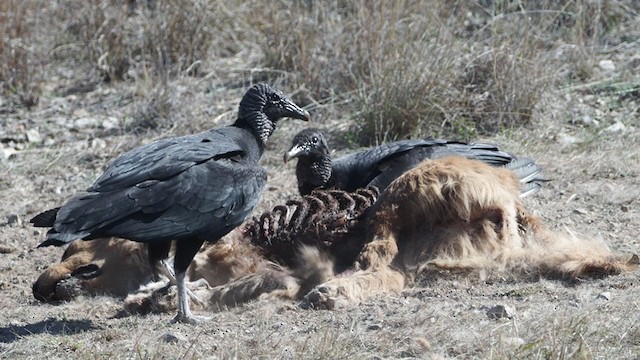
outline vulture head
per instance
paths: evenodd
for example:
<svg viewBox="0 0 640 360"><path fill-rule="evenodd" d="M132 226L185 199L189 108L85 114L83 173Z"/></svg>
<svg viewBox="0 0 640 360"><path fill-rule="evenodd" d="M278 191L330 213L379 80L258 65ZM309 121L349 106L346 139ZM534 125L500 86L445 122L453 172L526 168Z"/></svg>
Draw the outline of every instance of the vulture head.
<svg viewBox="0 0 640 360"><path fill-rule="evenodd" d="M328 183L332 175L332 162L328 145L325 137L319 129L311 128L300 131L293 139L291 147L284 155L284 163L294 158L298 158L298 162L296 166L296 176L298 181L298 185L301 195L309 195L313 189L324 187Z"/></svg>
<svg viewBox="0 0 640 360"><path fill-rule="evenodd" d="M284 156L284 161L285 163L294 158L301 158L320 159L326 157L330 157L329 148L326 139L320 130L313 128L309 128L301 131L294 136L291 146Z"/></svg>
<svg viewBox="0 0 640 360"><path fill-rule="evenodd" d="M260 83L250 88L243 97L239 105L238 120L249 126L264 144L275 129L277 120L287 117L308 121L310 121L310 113L297 105L280 91L264 83Z"/></svg>

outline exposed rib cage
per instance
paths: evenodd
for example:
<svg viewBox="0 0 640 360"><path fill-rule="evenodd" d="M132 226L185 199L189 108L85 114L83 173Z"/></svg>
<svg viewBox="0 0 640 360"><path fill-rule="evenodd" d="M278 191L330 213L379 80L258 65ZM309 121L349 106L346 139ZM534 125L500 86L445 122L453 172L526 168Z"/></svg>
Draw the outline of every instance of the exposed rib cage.
<svg viewBox="0 0 640 360"><path fill-rule="evenodd" d="M315 190L309 195L303 197L299 200L290 200L284 205L275 206L272 210L255 217L244 226L244 231L249 237L252 243L265 251L265 256L270 259L286 265L291 265L299 246L304 244L313 245L330 252L339 251L343 246L347 246L345 238L355 236L364 239L360 223L362 216L378 198L379 190L373 186L365 189L359 189L352 193L341 190Z"/></svg>

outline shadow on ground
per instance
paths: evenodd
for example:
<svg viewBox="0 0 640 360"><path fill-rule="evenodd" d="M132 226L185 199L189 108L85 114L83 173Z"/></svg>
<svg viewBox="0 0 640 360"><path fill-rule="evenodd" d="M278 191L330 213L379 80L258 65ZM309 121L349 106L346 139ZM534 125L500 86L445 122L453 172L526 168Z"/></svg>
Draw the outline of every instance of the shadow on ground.
<svg viewBox="0 0 640 360"><path fill-rule="evenodd" d="M10 325L0 328L0 343L11 343L25 337L45 333L55 335L70 335L92 330L97 330L101 328L95 325L89 320L70 320L48 319L33 324L29 324L22 326L16 326Z"/></svg>

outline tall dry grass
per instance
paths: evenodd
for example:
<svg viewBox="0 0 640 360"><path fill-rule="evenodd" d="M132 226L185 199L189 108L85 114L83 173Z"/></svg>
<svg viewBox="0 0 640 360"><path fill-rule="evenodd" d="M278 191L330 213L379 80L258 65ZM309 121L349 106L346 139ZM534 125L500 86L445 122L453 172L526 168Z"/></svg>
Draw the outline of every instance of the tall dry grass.
<svg viewBox="0 0 640 360"><path fill-rule="evenodd" d="M458 1L447 2L398 0L390 2L381 0L352 2L332 1L321 4L304 2L289 2L267 12L271 43L265 50L268 65L298 74L297 79L315 95L323 98L339 96L350 100L349 112L356 122L355 132L362 143L378 142L410 136L454 134L465 137L528 124L542 92L555 84L587 78L596 51L603 38L620 23L633 18L638 12L638 5L629 1L568 0L564 1Z"/></svg>
<svg viewBox="0 0 640 360"><path fill-rule="evenodd" d="M0 85L1 95L16 101L29 108L37 103L39 92L40 68L41 64L38 58L38 51L31 40L34 29L40 25L41 20L40 15L35 9L34 3L30 1L12 0L0 1Z"/></svg>
<svg viewBox="0 0 640 360"><path fill-rule="evenodd" d="M234 72L245 71L250 79L284 82L301 91L296 100L311 103L320 111L326 106L332 106L355 124L351 131L361 143L366 144L411 136L450 135L466 138L528 124L541 94L552 86L589 79L597 50L622 23L633 20L640 10L640 5L632 0L522 0L496 1L334 0L318 2L295 0L273 2L229 0L142 0L118 1L114 0L28 1L6 0L0 6L0 79L4 91L19 94L28 106L30 98L37 98L39 81L48 71L37 64L72 59L79 68L91 68L104 81L129 81L143 84L140 110L135 117L142 126L153 126L171 119L173 106L167 86L177 77L199 77L213 73L223 78ZM219 59L235 58L243 64L232 69L218 69Z"/></svg>

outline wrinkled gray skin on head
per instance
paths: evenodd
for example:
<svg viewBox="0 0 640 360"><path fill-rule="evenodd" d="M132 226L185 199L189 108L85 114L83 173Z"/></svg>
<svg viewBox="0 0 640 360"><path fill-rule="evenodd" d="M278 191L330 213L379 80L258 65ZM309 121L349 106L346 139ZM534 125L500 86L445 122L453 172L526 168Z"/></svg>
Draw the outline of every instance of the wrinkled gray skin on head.
<svg viewBox="0 0 640 360"><path fill-rule="evenodd" d="M248 124L262 143L264 145L275 129L277 121L286 117L309 121L310 117L309 113L297 105L279 90L275 89L267 84L262 83L254 86L244 95L239 105L238 122L244 122Z"/></svg>
<svg viewBox="0 0 640 360"><path fill-rule="evenodd" d="M332 175L332 161L327 141L325 137L320 130L314 128L310 128L301 131L293 138L291 148L285 153L284 158L285 163L293 158L298 158L298 162L296 168L296 174L298 181L299 192L303 195L310 194L312 190L319 188L323 188L329 181Z"/></svg>

